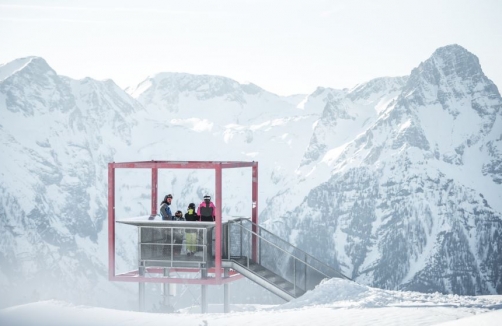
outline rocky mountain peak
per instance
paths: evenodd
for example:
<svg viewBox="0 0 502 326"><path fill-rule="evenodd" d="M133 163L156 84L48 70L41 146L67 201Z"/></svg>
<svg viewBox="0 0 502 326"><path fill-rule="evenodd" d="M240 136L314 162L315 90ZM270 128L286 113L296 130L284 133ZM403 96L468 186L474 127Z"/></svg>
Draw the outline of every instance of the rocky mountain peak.
<svg viewBox="0 0 502 326"><path fill-rule="evenodd" d="M431 58L435 63L442 71L444 76L452 76L450 75L458 76L462 78L470 78L478 76L482 76L484 77L479 60L476 56L461 46L455 44L439 48L434 52Z"/></svg>
<svg viewBox="0 0 502 326"><path fill-rule="evenodd" d="M176 102L179 94L186 93L191 93L195 95L198 100L204 100L221 97L229 101L235 101L241 103L245 103L244 94L256 94L265 91L256 85L252 84L241 84L234 80L226 77L207 75L196 75L185 73L164 72L149 77L135 87L128 88L126 91L132 96L142 102L149 102L154 100L153 92L162 97L157 100L172 102Z"/></svg>
<svg viewBox="0 0 502 326"><path fill-rule="evenodd" d="M34 56L29 57L21 58L12 61L6 64L0 65L0 82L4 82L10 78L16 76L20 74L25 74L33 76L36 75L43 75L48 74L53 75L57 74L55 72L48 64L43 58Z"/></svg>
<svg viewBox="0 0 502 326"><path fill-rule="evenodd" d="M478 83L493 84L484 74L478 59L475 55L458 45L450 45L438 49L433 53L431 57L423 62L416 68L412 70L408 83L406 88L410 90L416 88L444 87L451 88L455 91L460 91L464 88L472 92Z"/></svg>
<svg viewBox="0 0 502 326"><path fill-rule="evenodd" d="M12 61L12 62L0 67L0 75L5 78L0 78L0 93L6 94L6 98L5 107L12 112L18 112L20 111L29 116L39 113L43 114L50 111L57 110L65 111L73 105L73 99L66 96L68 85L62 82L60 78L53 69L49 66L45 60L39 57L28 57Z"/></svg>
<svg viewBox="0 0 502 326"><path fill-rule="evenodd" d="M486 77L476 56L459 45L449 45L436 50L430 58L420 64L417 68L413 69L400 99L403 108L431 106L438 104L455 119L463 112L470 115L473 111L483 120L482 124L485 133L489 131L495 119L496 114L500 111L501 103L500 95L497 88L490 79Z"/></svg>

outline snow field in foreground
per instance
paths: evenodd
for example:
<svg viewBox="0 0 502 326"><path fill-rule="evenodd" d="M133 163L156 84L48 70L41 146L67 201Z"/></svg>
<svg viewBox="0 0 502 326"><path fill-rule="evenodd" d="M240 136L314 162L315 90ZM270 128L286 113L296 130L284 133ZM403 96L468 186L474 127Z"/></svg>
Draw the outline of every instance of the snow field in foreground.
<svg viewBox="0 0 502 326"><path fill-rule="evenodd" d="M436 325L442 323L446 325L497 325L496 320L502 319L502 295L476 297L382 290L339 279L331 279L322 283L314 290L297 299L283 305L275 306L232 306L233 310L249 310L224 314L220 313L200 314L190 314L188 308L176 314L160 314L125 311L83 306L75 306L67 303L55 301L45 301L7 308L0 311L0 325L91 325L96 326L107 325L144 326L174 324L178 326L251 325L375 325ZM209 306L212 311L221 310L220 306Z"/></svg>

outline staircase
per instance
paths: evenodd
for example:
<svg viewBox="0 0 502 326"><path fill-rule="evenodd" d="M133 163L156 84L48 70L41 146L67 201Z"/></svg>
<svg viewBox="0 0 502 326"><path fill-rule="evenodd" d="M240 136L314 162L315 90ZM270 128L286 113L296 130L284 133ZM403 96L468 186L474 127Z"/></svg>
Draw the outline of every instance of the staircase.
<svg viewBox="0 0 502 326"><path fill-rule="evenodd" d="M350 279L338 271L290 244L277 236L247 219L241 218L223 223L223 252L222 263L223 267L231 268L263 287L287 301L297 298L313 288L326 278L337 278Z"/></svg>

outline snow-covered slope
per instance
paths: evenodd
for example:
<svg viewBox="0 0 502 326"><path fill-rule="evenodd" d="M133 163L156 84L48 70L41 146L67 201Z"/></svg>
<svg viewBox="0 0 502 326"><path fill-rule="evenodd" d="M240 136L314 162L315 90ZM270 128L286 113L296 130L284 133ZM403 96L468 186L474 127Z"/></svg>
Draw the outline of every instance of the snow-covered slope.
<svg viewBox="0 0 502 326"><path fill-rule="evenodd" d="M340 325L369 325L373 326L386 325L437 325L443 322L448 324L458 322L462 325L496 325L502 315L502 296L478 297L467 297L454 295L428 294L382 290L356 284L345 280L333 279L322 284L299 299L279 306L243 305L231 305L232 312L227 314L209 314L203 315L189 311L196 311L197 307L184 309L175 314L160 314L123 311L83 306L75 306L64 302L48 301L33 303L0 310L0 323L13 326L24 325L95 325L163 325L167 324L188 325L307 325L326 323ZM221 312L221 306L210 305L211 312Z"/></svg>

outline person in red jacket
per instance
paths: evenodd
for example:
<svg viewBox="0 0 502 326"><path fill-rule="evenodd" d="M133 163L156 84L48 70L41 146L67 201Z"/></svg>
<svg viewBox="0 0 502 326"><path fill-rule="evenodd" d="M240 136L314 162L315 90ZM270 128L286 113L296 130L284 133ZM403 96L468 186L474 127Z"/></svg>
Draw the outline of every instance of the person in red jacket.
<svg viewBox="0 0 502 326"><path fill-rule="evenodd" d="M199 205L197 210L197 214L199 217L199 221L207 221L214 222L215 220L215 212L216 208L209 195L205 195L204 198L203 202Z"/></svg>

